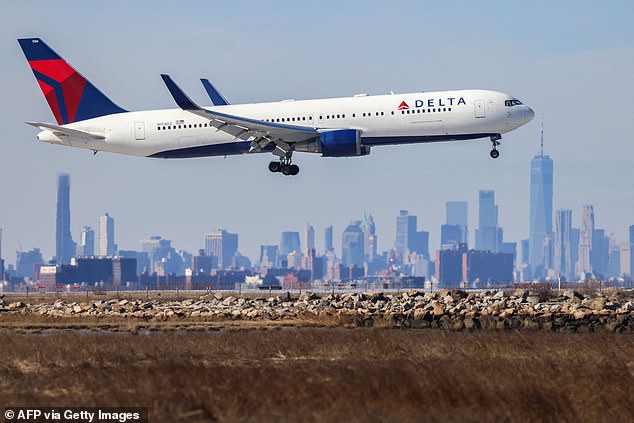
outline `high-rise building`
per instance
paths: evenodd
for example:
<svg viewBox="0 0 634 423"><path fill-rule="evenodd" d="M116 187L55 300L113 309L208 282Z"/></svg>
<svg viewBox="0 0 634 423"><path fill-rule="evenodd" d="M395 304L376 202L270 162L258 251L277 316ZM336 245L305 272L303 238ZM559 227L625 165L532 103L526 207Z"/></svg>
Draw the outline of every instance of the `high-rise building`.
<svg viewBox="0 0 634 423"><path fill-rule="evenodd" d="M462 238L460 241L460 243L468 244L468 203L465 201L448 201L446 204L446 225L456 225L460 226L461 230Z"/></svg>
<svg viewBox="0 0 634 423"><path fill-rule="evenodd" d="M590 255L590 261L593 273L598 277L604 278L608 269L609 253L609 237L605 235L605 230L601 229L593 229L592 240Z"/></svg>
<svg viewBox="0 0 634 423"><path fill-rule="evenodd" d="M479 226L476 232L476 250L496 252L499 252L503 239L503 233L502 228L498 227L498 206L495 204L494 191L490 190L479 190Z"/></svg>
<svg viewBox="0 0 634 423"><path fill-rule="evenodd" d="M441 250L449 249L454 250L458 249L461 244L465 244L461 241L463 240L462 226L455 224L445 224L441 226Z"/></svg>
<svg viewBox="0 0 634 423"><path fill-rule="evenodd" d="M79 244L77 248L77 256L95 256L95 234L93 229L88 226L84 226L81 231L80 236L80 240Z"/></svg>
<svg viewBox="0 0 634 423"><path fill-rule="evenodd" d="M302 244L302 252L307 256L309 251L315 249L315 242L314 229L308 222L303 235Z"/></svg>
<svg viewBox="0 0 634 423"><path fill-rule="evenodd" d="M35 248L28 251L18 251L16 259L16 270L17 276L30 278L32 281L35 277L35 267L44 263L41 252L39 248Z"/></svg>
<svg viewBox="0 0 634 423"><path fill-rule="evenodd" d="M579 256L580 231L579 228L571 228L571 267L569 270L569 275L576 274L576 269L578 268Z"/></svg>
<svg viewBox="0 0 634 423"><path fill-rule="evenodd" d="M281 234L280 248L279 251L280 256L285 259L287 255L291 252L295 251L300 252L300 238L298 232L286 231Z"/></svg>
<svg viewBox="0 0 634 423"><path fill-rule="evenodd" d="M58 264L69 264L75 254L76 246L72 239L70 227L70 178L68 174L60 174L58 177L57 198L56 233L56 260Z"/></svg>
<svg viewBox="0 0 634 423"><path fill-rule="evenodd" d="M417 216L409 214L407 210L401 210L399 216L396 217L396 232L395 249L398 254L403 257L410 253L416 253L423 254L424 258L429 260L428 241L429 233L424 231L417 231Z"/></svg>
<svg viewBox="0 0 634 423"><path fill-rule="evenodd" d="M553 269L556 274L560 274L564 277L567 278L571 277L574 273L572 258L572 242L571 238L572 224L572 210L557 210L556 213L554 239L554 264Z"/></svg>
<svg viewBox="0 0 634 423"><path fill-rule="evenodd" d="M3 232L2 228L0 228L0 259L2 259L2 238Z"/></svg>
<svg viewBox="0 0 634 423"><path fill-rule="evenodd" d="M238 234L230 233L223 229L219 229L206 234L204 238L205 248L205 255L210 256L218 257L218 267L221 269L226 269L231 268L234 257L238 249Z"/></svg>
<svg viewBox="0 0 634 423"><path fill-rule="evenodd" d="M529 239L530 259L529 263L536 273L535 276L540 276L544 274L546 269L545 262L551 261L551 257L544 257L544 241L552 232L553 176L553 162L548 155L544 155L543 148L544 131L542 123L540 153L535 156L531 162L530 197L530 218Z"/></svg>
<svg viewBox="0 0 634 423"><path fill-rule="evenodd" d="M259 261L261 269L266 268L266 269L278 267L278 263L279 245L260 245L260 256Z"/></svg>
<svg viewBox="0 0 634 423"><path fill-rule="evenodd" d="M325 249L325 253L329 252L334 251L333 236L333 227L332 225L325 228L324 233Z"/></svg>
<svg viewBox="0 0 634 423"><path fill-rule="evenodd" d="M395 247L396 253L402 256L407 255L410 242L410 238L413 238L417 228L417 217L409 214L407 210L401 210L399 216L396 217L396 234Z"/></svg>
<svg viewBox="0 0 634 423"><path fill-rule="evenodd" d="M372 216L370 213L369 215L364 212L360 227L364 235L364 249L365 261L369 263L373 261L377 256L377 244L376 227Z"/></svg>
<svg viewBox="0 0 634 423"><path fill-rule="evenodd" d="M630 262L629 273L630 277L634 278L634 225L629 226L629 238Z"/></svg>
<svg viewBox="0 0 634 423"><path fill-rule="evenodd" d="M116 255L117 247L115 243L114 228L114 219L107 213L99 218L100 225L99 238L99 256L112 256Z"/></svg>
<svg viewBox="0 0 634 423"><path fill-rule="evenodd" d="M592 273L591 255L591 251L593 243L592 240L594 229L594 213L592 205L583 205L582 222L580 230L579 243L578 266L578 272L583 280L588 273Z"/></svg>
<svg viewBox="0 0 634 423"><path fill-rule="evenodd" d="M361 267L364 263L364 234L360 227L361 221L357 221L355 222L351 222L342 234L342 262L344 266L351 267L354 265Z"/></svg>

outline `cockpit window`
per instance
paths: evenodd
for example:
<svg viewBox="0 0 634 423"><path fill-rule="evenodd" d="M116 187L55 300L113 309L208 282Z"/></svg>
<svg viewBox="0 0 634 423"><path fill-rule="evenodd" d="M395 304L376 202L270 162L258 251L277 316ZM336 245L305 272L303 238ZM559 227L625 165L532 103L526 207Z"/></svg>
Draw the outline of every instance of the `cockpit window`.
<svg viewBox="0 0 634 423"><path fill-rule="evenodd" d="M515 99L511 100L505 100L505 105L506 107L510 107L524 104L519 100Z"/></svg>

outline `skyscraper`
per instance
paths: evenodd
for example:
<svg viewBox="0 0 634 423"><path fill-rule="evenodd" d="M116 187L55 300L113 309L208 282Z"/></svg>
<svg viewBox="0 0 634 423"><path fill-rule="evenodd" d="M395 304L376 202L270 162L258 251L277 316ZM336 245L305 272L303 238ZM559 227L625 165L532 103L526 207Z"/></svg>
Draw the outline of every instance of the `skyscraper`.
<svg viewBox="0 0 634 423"><path fill-rule="evenodd" d="M634 225L629 226L629 239L630 261L630 267L629 274L633 279L634 277Z"/></svg>
<svg viewBox="0 0 634 423"><path fill-rule="evenodd" d="M0 228L0 259L2 259L2 233L3 235L2 231L2 228Z"/></svg>
<svg viewBox="0 0 634 423"><path fill-rule="evenodd" d="M298 232L286 231L281 233L281 237L279 253L282 259L286 259L286 256L291 252L295 251L300 252L300 238Z"/></svg>
<svg viewBox="0 0 634 423"><path fill-rule="evenodd" d="M104 215L99 218L100 225L99 250L99 256L112 256L116 255L117 247L115 243L114 228L114 219L106 212Z"/></svg>
<svg viewBox="0 0 634 423"><path fill-rule="evenodd" d="M334 251L333 236L333 227L332 225L325 228L324 233L325 249L325 253L329 252Z"/></svg>
<svg viewBox="0 0 634 423"><path fill-rule="evenodd" d="M218 259L218 267L221 269L231 268L233 259L238 249L238 234L229 233L224 229L219 229L206 234L204 239L205 245L205 255L219 258Z"/></svg>
<svg viewBox="0 0 634 423"><path fill-rule="evenodd" d="M479 226L476 232L476 249L486 251L499 252L502 244L503 236L502 228L498 227L498 206L495 204L494 191L490 190L479 190Z"/></svg>
<svg viewBox="0 0 634 423"><path fill-rule="evenodd" d="M530 217L529 240L530 264L534 271L540 268L543 270L534 274L540 277L543 273L545 261L550 261L550 257L544 257L544 241L548 236L552 234L552 214L553 192L553 162L543 151L543 144L544 134L542 121L540 152L531 162L530 197Z"/></svg>
<svg viewBox="0 0 634 423"><path fill-rule="evenodd" d="M268 269L270 268L274 268L278 266L278 261L279 245L261 245L260 248L260 257L259 261L261 269L264 268Z"/></svg>
<svg viewBox="0 0 634 423"><path fill-rule="evenodd" d="M364 212L360 227L364 235L364 249L365 261L369 263L373 261L377 256L377 243L376 228L375 223L373 219L372 214L368 214Z"/></svg>
<svg viewBox="0 0 634 423"><path fill-rule="evenodd" d="M574 271L572 259L572 242L571 238L572 224L572 210L556 210L554 241L554 271L567 278L573 275Z"/></svg>
<svg viewBox="0 0 634 423"><path fill-rule="evenodd" d="M88 226L84 226L81 231L80 236L80 241L77 251L77 256L94 256L95 252L95 234L93 229Z"/></svg>
<svg viewBox="0 0 634 423"><path fill-rule="evenodd" d="M590 260L592 271L597 277L604 278L608 269L609 253L609 237L605 235L605 230L594 228L592 236L592 242L590 252Z"/></svg>
<svg viewBox="0 0 634 423"><path fill-rule="evenodd" d="M76 246L72 239L70 227L70 178L68 174L61 174L58 177L57 198L56 233L56 261L60 264L69 264L71 259L75 254Z"/></svg>
<svg viewBox="0 0 634 423"><path fill-rule="evenodd" d="M465 201L448 201L446 204L446 225L456 225L460 226L461 230L461 235L462 237L460 241L462 243L468 244L468 203Z"/></svg>
<svg viewBox="0 0 634 423"><path fill-rule="evenodd" d="M578 263L578 272L584 280L587 273L592 273L591 258L592 240L594 229L594 214L592 205L583 205L582 224L580 229Z"/></svg>
<svg viewBox="0 0 634 423"><path fill-rule="evenodd" d="M315 249L314 229L308 222L303 235L302 244L302 252L306 255L308 255L308 252Z"/></svg>
<svg viewBox="0 0 634 423"><path fill-rule="evenodd" d="M360 227L361 221L356 221L350 223L343 233L342 236L342 262L344 266L348 266L350 267L354 265L361 267L364 263L364 234Z"/></svg>

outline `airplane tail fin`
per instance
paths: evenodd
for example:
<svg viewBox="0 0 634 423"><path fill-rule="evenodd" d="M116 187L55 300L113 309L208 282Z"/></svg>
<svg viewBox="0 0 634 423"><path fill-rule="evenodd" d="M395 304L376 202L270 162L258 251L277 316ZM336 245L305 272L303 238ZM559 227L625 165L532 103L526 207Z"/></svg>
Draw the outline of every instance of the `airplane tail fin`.
<svg viewBox="0 0 634 423"><path fill-rule="evenodd" d="M113 102L91 83L72 67L39 38L27 38L18 40L40 87L58 124L61 125L126 111Z"/></svg>

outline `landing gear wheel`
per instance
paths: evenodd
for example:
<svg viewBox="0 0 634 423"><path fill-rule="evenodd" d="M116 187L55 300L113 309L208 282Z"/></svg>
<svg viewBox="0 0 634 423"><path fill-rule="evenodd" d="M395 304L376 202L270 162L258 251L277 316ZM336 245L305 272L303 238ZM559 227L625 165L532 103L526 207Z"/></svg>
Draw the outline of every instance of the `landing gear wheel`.
<svg viewBox="0 0 634 423"><path fill-rule="evenodd" d="M292 175L291 170L291 165L285 165L282 167L282 171L283 175L287 176Z"/></svg>
<svg viewBox="0 0 634 423"><path fill-rule="evenodd" d="M499 157L499 151L496 149L492 149L490 153L491 158L495 159Z"/></svg>
<svg viewBox="0 0 634 423"><path fill-rule="evenodd" d="M291 175L297 175L299 172L299 166L298 166L294 164L289 166L290 174Z"/></svg>
<svg viewBox="0 0 634 423"><path fill-rule="evenodd" d="M272 172L274 173L279 172L281 171L282 165L280 162L272 161L271 161L268 166L268 169Z"/></svg>

